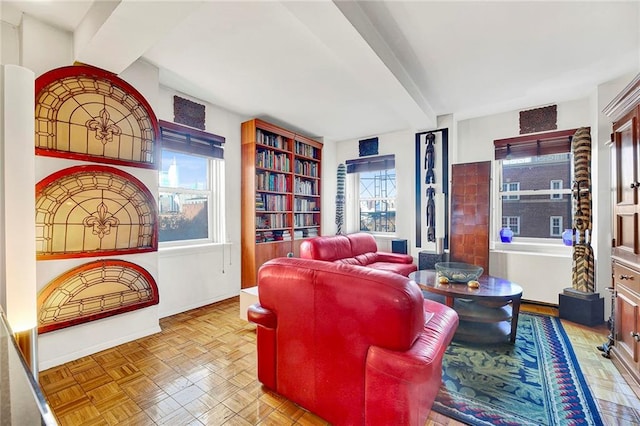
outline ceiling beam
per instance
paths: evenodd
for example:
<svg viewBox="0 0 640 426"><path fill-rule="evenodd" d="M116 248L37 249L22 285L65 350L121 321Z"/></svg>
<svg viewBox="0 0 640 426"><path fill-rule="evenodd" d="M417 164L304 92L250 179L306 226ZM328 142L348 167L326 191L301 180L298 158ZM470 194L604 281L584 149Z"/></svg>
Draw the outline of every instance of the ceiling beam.
<svg viewBox="0 0 640 426"><path fill-rule="evenodd" d="M83 20L74 33L74 54L76 61L93 65L117 74L122 72L145 53L155 42L168 33L184 18L201 6L201 2L144 2L128 0L117 1L95 1Z"/></svg>
<svg viewBox="0 0 640 426"><path fill-rule="evenodd" d="M322 42L345 66L347 71L351 72L361 84L369 90L373 96L377 96L381 102L390 105L398 114L406 120L409 126L417 129L435 127L437 122L435 114L429 105L421 98L413 95L403 82L367 39L363 37L362 33L354 23L344 12L341 5L329 1L327 2L283 2L284 6ZM363 15L366 21L371 25L367 17ZM356 5L356 1L348 4ZM357 6L359 11L365 13ZM356 20L355 15L351 18ZM326 24L331 21L331 25Z"/></svg>
<svg viewBox="0 0 640 426"><path fill-rule="evenodd" d="M404 89L426 116L433 121L427 125L415 126L419 128L425 128L437 126L435 112L425 97L409 71L405 67L386 40L385 35L379 31L377 25L373 22L375 17L366 12L369 8L375 8L375 12L384 16L384 30L387 34L392 32L394 37L403 37L402 33L382 2L376 2L366 3L367 10L359 2L349 1L334 1L337 7L359 33L365 41L395 77ZM406 41L402 44L407 47L411 45Z"/></svg>

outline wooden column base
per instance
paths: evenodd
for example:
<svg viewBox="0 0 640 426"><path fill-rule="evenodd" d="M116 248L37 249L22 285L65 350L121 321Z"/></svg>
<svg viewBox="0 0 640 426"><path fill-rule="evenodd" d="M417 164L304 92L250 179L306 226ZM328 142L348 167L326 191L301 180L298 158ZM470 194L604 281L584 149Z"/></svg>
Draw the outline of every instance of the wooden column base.
<svg viewBox="0 0 640 426"><path fill-rule="evenodd" d="M23 331L14 333L14 337L17 345L29 370L31 371L34 378L37 382L38 377L37 348L37 327Z"/></svg>

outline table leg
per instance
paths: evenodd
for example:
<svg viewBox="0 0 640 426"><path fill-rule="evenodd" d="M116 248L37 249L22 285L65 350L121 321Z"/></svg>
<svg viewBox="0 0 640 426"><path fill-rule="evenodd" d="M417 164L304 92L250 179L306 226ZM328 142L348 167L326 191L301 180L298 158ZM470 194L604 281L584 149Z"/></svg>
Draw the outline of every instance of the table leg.
<svg viewBox="0 0 640 426"><path fill-rule="evenodd" d="M454 304L454 297L450 296L446 296L445 298L445 302L446 306L453 308Z"/></svg>
<svg viewBox="0 0 640 426"><path fill-rule="evenodd" d="M512 299L512 310L511 329L510 342L515 344L516 339L517 327L520 307L521 301L521 297L519 296Z"/></svg>

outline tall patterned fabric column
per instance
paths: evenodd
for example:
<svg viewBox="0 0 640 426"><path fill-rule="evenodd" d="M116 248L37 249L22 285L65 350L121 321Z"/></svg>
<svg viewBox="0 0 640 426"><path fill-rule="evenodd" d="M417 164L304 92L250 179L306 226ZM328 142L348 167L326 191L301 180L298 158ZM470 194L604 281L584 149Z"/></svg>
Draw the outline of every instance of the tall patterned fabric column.
<svg viewBox="0 0 640 426"><path fill-rule="evenodd" d="M572 149L574 157L574 171L575 179L573 188L574 210L574 245L573 258L572 287L576 290L591 293L595 292L594 279L594 257L591 245L592 219L591 172L591 136L588 128L579 128L572 139Z"/></svg>
<svg viewBox="0 0 640 426"><path fill-rule="evenodd" d="M490 184L491 162L476 162L478 163L456 164L452 166L451 203L451 242L450 257L452 261L458 261L477 265L483 267L485 271L489 271Z"/></svg>
<svg viewBox="0 0 640 426"><path fill-rule="evenodd" d="M335 221L337 226L336 231L336 235L340 235L343 234L344 217L345 195L346 166L342 163L338 165L337 172L337 188L335 204L336 204L336 212Z"/></svg>

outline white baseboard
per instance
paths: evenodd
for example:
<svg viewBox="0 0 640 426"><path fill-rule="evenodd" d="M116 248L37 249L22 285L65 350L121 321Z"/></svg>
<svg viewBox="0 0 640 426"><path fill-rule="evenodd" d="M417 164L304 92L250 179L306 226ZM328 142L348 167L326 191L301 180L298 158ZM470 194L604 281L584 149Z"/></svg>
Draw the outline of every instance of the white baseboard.
<svg viewBox="0 0 640 426"><path fill-rule="evenodd" d="M167 317L181 313L204 306L234 297L239 295L239 290L225 294L208 299L199 301L195 303L179 307L175 307L165 312L159 312L159 318L163 318Z"/></svg>
<svg viewBox="0 0 640 426"><path fill-rule="evenodd" d="M39 371L43 371L83 357L126 343L144 337L160 332L161 328L158 326L142 330L136 333L121 337L89 347L83 348L82 350L69 353L59 357L50 359L39 363Z"/></svg>

